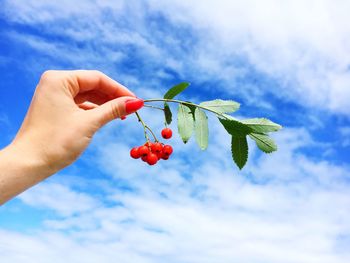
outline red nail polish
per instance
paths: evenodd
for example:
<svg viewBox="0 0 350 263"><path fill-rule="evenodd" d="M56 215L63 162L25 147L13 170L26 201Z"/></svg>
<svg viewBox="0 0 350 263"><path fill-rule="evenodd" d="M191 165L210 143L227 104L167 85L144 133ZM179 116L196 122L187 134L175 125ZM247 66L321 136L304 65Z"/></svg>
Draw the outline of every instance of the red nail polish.
<svg viewBox="0 0 350 263"><path fill-rule="evenodd" d="M135 98L136 99L131 99L126 101L125 104L125 110L127 114L128 114L132 113L136 111L142 107L143 107L144 103L145 102L141 99Z"/></svg>
<svg viewBox="0 0 350 263"><path fill-rule="evenodd" d="M122 116L121 119L121 120L125 120L126 118L126 116Z"/></svg>

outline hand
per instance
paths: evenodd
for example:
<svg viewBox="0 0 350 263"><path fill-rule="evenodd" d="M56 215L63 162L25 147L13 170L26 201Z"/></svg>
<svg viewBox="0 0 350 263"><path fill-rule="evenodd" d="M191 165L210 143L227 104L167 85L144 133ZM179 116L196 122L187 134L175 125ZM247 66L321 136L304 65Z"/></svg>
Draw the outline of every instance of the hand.
<svg viewBox="0 0 350 263"><path fill-rule="evenodd" d="M43 74L34 94L30 107L23 123L13 142L7 147L0 151L0 205L11 198L70 164L77 158L88 145L95 132L101 127L108 122L136 111L143 106L143 100L136 98L134 94L125 87L98 71L77 70L79 71L48 71Z"/></svg>
<svg viewBox="0 0 350 263"><path fill-rule="evenodd" d="M143 106L143 101L135 97L133 93L123 86L102 73L97 71L81 70L75 71L48 71L43 74L37 87L32 101L26 117L12 145L23 153L30 157L40 161L53 173L68 165L78 158L78 157L87 146L95 132L101 127L108 122L131 113L137 110Z"/></svg>

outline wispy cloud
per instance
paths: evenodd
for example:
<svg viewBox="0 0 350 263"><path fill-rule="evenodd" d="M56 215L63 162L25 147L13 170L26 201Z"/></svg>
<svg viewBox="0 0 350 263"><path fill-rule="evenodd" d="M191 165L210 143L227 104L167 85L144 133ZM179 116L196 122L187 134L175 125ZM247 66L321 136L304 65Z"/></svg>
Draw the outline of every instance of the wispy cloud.
<svg viewBox="0 0 350 263"><path fill-rule="evenodd" d="M333 1L324 1L315 3L300 1L280 2L271 0L262 2L258 1L247 1L243 3L239 1L221 1L217 2L205 1L198 5L197 1L164 1L160 4L154 1L152 7L164 13L176 22L192 24L195 29L206 31L200 37L207 39L203 42L209 54L217 61L223 62L215 73L220 75L220 70L226 68L227 60L222 59L226 57L232 60L244 56L255 69L267 75L278 84L272 92L278 96L289 97L293 100L305 104L309 103L313 106L337 112L348 114L347 102L350 95L350 90L347 85L349 76L348 66L350 58L349 45L349 33L350 29L347 25L347 16L345 10L350 7L344 2L334 5ZM227 76L224 70L222 75Z"/></svg>
<svg viewBox="0 0 350 263"><path fill-rule="evenodd" d="M218 2L204 1L200 5L195 1L151 1L147 2L131 1L121 1L116 4L111 1L84 1L81 9L72 8L72 4L50 3L43 1L29 1L24 5L19 1L7 1L3 12L12 21L37 26L48 33L70 38L78 42L87 41L91 44L86 61L93 61L94 52L104 55L117 53L117 60L130 53L124 51L131 46L136 52L133 57L147 58L153 64L139 65L143 70L148 69L161 74L164 68L172 69L182 76L203 81L220 80L229 92L243 95L248 102L256 103L270 93L282 99L336 113L349 114L348 102L350 97L348 66L350 62L349 37L350 29L346 24L348 4L344 2L334 5L332 1L324 1L317 3L306 3L302 1L285 2L281 3L273 0L265 2L251 1L244 2L223 0ZM81 61L83 55L69 47L67 56L72 57L71 61ZM252 81L254 71L267 81L266 85ZM28 43L47 51L43 42L40 46L29 39ZM173 32L164 31L166 27Z"/></svg>
<svg viewBox="0 0 350 263"><path fill-rule="evenodd" d="M58 184L52 183L44 183L37 186L35 186L33 191L29 191L24 193L19 196L19 198L23 203L37 208L44 209L51 209L60 215L65 216L71 216L75 214L94 209L100 205L99 202L87 194L74 191L66 186Z"/></svg>
<svg viewBox="0 0 350 263"><path fill-rule="evenodd" d="M279 153L266 158L261 156L242 173L233 172L230 158L202 152L200 158L183 159L184 152L176 151L173 159L157 167L147 168L141 163L127 157L129 145L134 143L133 137L118 145L111 143L116 127L111 126L96 138L96 161L109 178L105 188L105 199L110 205L96 205L89 196L61 186L57 182L31 189L22 199L29 205L53 209L60 215L65 214L65 218L44 220L45 231L35 237L11 232L2 232L7 244L13 240L21 240L22 247L10 248L2 246L1 253L13 262L19 262L17 257L27 255L32 261L39 260L38 250L45 251L45 262L51 261L59 254L66 253L66 262L73 262L77 258L89 255L89 262L111 262L117 259L122 262L223 262L272 262L347 262L350 256L346 249L350 226L348 222L350 199L348 193L349 168L333 165L326 161L314 161L299 151L310 139L310 135L303 129L286 131L276 137L280 147ZM213 134L220 134L221 127L213 125ZM121 136L130 132L131 129L119 129ZM74 254L67 253L68 247L76 249ZM51 197L62 197L53 203ZM228 146L219 150L228 153ZM99 143L109 141L108 147ZM73 204L64 209L64 204ZM186 167L191 167L190 174Z"/></svg>
<svg viewBox="0 0 350 263"><path fill-rule="evenodd" d="M160 97L166 85L180 79L194 80L196 89L184 95L185 99L206 99L217 93L225 97L239 96L246 104L257 105L276 117L284 112L294 128L286 128L274 137L279 144L279 151L271 155L262 155L250 144L250 162L242 172L235 169L230 156L229 137L211 116L210 138L211 143L207 152L200 152L192 139L185 147L177 137L172 140L175 150L174 158L155 167L146 167L144 163L130 159L128 154L130 147L143 143L143 135L138 123L130 116L124 122L116 121L99 132L90 147L88 156L83 156L95 170L97 179L84 177L84 168L75 171L74 177L55 177L18 197L25 207L52 211L56 215L43 221L41 229L33 229L31 234L0 230L0 254L10 262L60 262L63 254L66 262L79 262L83 257L86 262L271 262L349 262L350 227L349 166L308 152L335 151L331 140L320 143L314 133L325 127L323 111L336 115L349 115L349 41L350 29L347 22L348 3L291 1L282 3L277 1L202 1L200 5L195 1L82 1L76 9L77 2L5 1L1 12L14 29L5 33L13 41L30 47L40 55L30 67L39 71L49 66L100 68L130 86L142 97ZM152 111L143 110L142 115L158 132L163 125ZM334 128L344 140L348 137L348 127ZM313 123L299 128L297 118L309 118ZM296 115L291 115L291 105L300 107ZM23 32L15 26L29 26L31 30ZM102 194L96 196L97 188Z"/></svg>
<svg viewBox="0 0 350 263"><path fill-rule="evenodd" d="M7 115L3 113L0 112L0 124L2 124L8 126L10 123Z"/></svg>
<svg viewBox="0 0 350 263"><path fill-rule="evenodd" d="M340 134L343 139L341 145L344 147L349 147L350 145L350 127L341 127L339 130Z"/></svg>

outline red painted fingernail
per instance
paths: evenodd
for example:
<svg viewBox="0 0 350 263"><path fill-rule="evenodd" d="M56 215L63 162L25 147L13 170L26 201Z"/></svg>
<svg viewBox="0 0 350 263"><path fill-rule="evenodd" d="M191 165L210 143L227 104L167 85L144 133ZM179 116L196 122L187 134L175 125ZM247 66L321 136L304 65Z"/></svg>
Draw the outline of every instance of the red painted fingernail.
<svg viewBox="0 0 350 263"><path fill-rule="evenodd" d="M126 116L122 116L121 119L121 120L125 120L126 118Z"/></svg>
<svg viewBox="0 0 350 263"><path fill-rule="evenodd" d="M132 113L136 111L142 107L143 107L144 103L145 102L141 99L137 98L133 99L131 99L126 101L125 104L125 110L127 114L128 114Z"/></svg>

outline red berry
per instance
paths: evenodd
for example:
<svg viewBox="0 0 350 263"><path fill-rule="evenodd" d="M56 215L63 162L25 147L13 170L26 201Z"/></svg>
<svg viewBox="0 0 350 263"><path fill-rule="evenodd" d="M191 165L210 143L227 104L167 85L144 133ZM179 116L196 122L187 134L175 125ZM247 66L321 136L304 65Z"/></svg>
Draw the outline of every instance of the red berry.
<svg viewBox="0 0 350 263"><path fill-rule="evenodd" d="M162 152L161 157L161 159L166 160L170 159L169 158L169 155L164 153L165 152Z"/></svg>
<svg viewBox="0 0 350 263"><path fill-rule="evenodd" d="M163 148L163 154L166 155L170 156L173 152L173 150L172 146L168 145L164 145Z"/></svg>
<svg viewBox="0 0 350 263"><path fill-rule="evenodd" d="M138 149L140 157L141 156L147 156L149 152L150 152L148 147L146 146L140 146Z"/></svg>
<svg viewBox="0 0 350 263"><path fill-rule="evenodd" d="M153 165L157 163L158 159L157 155L153 153L149 153L149 155L147 157L147 162L149 165Z"/></svg>
<svg viewBox="0 0 350 263"><path fill-rule="evenodd" d="M142 161L147 162L148 158L148 155L145 155L141 157Z"/></svg>
<svg viewBox="0 0 350 263"><path fill-rule="evenodd" d="M164 128L161 132L162 137L165 139L170 139L172 136L172 130L169 128Z"/></svg>
<svg viewBox="0 0 350 263"><path fill-rule="evenodd" d="M156 153L160 153L162 151L163 147L163 145L161 143L157 142L153 144L152 144L151 148L152 152Z"/></svg>
<svg viewBox="0 0 350 263"><path fill-rule="evenodd" d="M140 158L139 147L133 147L130 151L130 156L135 159L136 159Z"/></svg>
<svg viewBox="0 0 350 263"><path fill-rule="evenodd" d="M152 142L148 141L143 145L146 146L149 148L151 148L153 144Z"/></svg>
<svg viewBox="0 0 350 263"><path fill-rule="evenodd" d="M156 154L158 158L158 160L160 160L163 154L162 152L157 152Z"/></svg>

